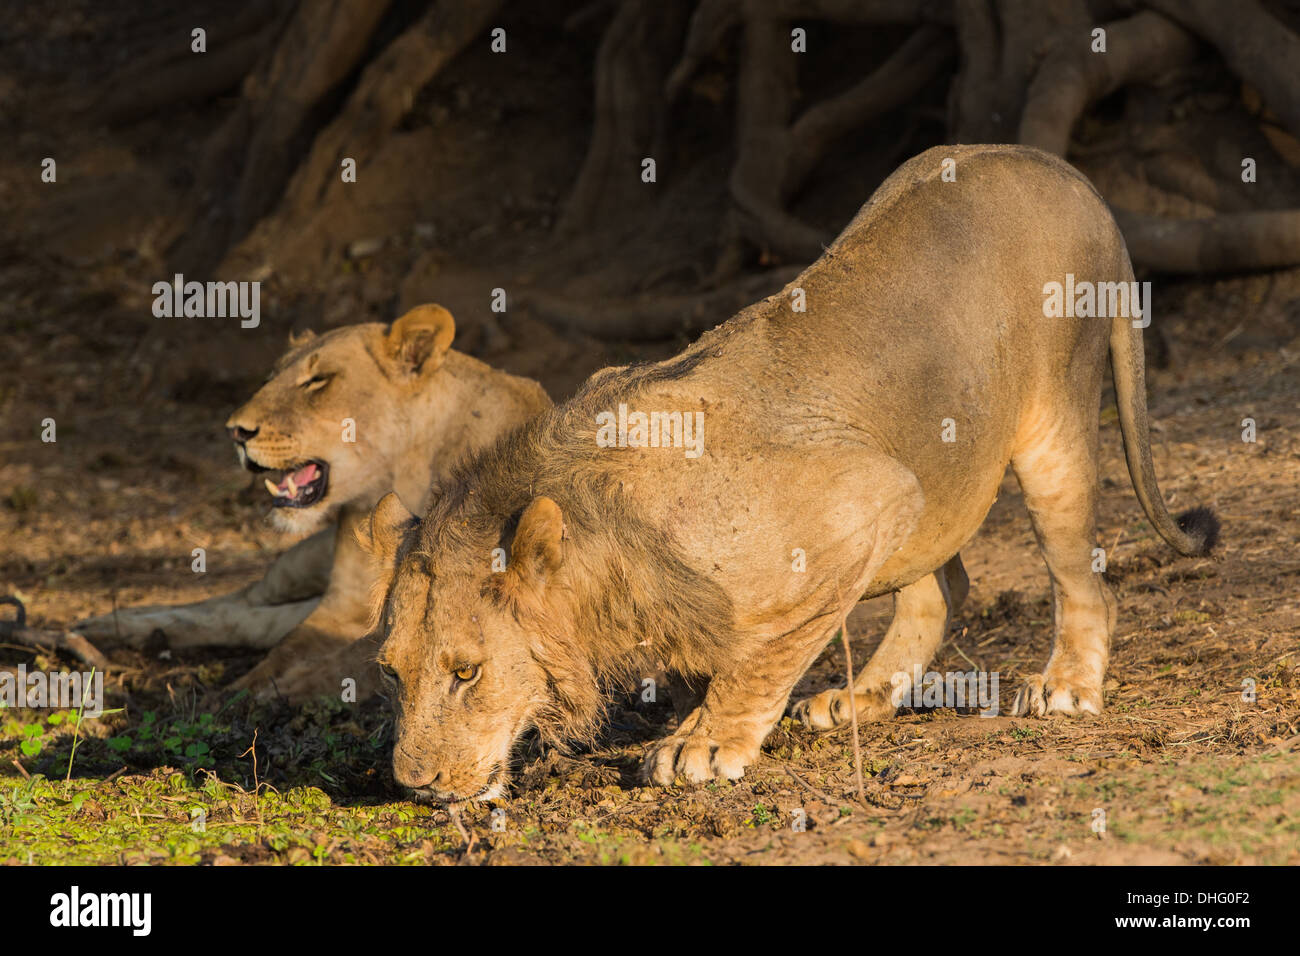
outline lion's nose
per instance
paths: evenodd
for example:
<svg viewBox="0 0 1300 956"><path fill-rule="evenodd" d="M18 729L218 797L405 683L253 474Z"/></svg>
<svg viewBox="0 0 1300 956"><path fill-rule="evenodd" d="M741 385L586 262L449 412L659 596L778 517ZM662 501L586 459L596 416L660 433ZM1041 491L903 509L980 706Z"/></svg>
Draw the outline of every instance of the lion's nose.
<svg viewBox="0 0 1300 956"><path fill-rule="evenodd" d="M419 767L409 766L394 769L394 776L399 785L412 789L419 790L429 788L437 790L445 790L450 780L450 774L445 770L441 769L431 772Z"/></svg>
<svg viewBox="0 0 1300 956"><path fill-rule="evenodd" d="M250 440L257 435L260 429L256 428L249 430L237 425L227 428L231 437L236 443L243 444Z"/></svg>

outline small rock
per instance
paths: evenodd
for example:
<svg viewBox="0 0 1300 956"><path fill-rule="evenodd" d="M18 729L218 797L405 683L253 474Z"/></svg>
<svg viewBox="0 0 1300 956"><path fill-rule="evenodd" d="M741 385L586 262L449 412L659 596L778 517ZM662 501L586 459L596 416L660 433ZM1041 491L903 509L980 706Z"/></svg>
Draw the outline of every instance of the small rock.
<svg viewBox="0 0 1300 956"><path fill-rule="evenodd" d="M347 248L346 253L348 258L356 260L373 256L382 250L385 241L381 238L366 238L353 241Z"/></svg>

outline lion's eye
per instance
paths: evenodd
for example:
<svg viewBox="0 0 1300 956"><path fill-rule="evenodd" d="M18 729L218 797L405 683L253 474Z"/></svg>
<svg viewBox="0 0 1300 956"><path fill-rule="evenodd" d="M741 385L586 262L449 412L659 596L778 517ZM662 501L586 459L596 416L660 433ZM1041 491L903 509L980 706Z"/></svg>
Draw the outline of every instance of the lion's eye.
<svg viewBox="0 0 1300 956"><path fill-rule="evenodd" d="M318 374L301 383L300 387L308 391L315 391L324 387L332 380L333 376L328 374Z"/></svg>
<svg viewBox="0 0 1300 956"><path fill-rule="evenodd" d="M396 671L392 666L385 662L381 662L379 666L383 675L391 680L396 681L398 676Z"/></svg>
<svg viewBox="0 0 1300 956"><path fill-rule="evenodd" d="M462 682L470 682L477 676L479 668L475 665L462 665L455 670L455 675L458 680Z"/></svg>

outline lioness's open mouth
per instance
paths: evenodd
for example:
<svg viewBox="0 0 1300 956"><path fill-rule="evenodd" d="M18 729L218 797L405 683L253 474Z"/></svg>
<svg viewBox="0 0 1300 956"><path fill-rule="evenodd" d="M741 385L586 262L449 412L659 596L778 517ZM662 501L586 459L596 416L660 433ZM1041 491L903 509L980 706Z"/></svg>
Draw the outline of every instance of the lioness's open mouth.
<svg viewBox="0 0 1300 956"><path fill-rule="evenodd" d="M312 460L305 463L286 470L278 484L270 479L265 479L265 486L273 498L272 506L279 508L302 508L315 504L325 496L328 480L328 464L319 460Z"/></svg>

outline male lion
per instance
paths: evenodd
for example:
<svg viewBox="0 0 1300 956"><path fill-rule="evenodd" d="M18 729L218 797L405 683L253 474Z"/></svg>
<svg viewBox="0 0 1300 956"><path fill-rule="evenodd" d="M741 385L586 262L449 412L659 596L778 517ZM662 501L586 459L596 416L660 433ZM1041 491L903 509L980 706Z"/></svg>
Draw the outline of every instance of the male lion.
<svg viewBox="0 0 1300 956"><path fill-rule="evenodd" d="M451 803L501 794L513 745L530 725L551 739L587 735L601 714L604 684L650 673L656 661L704 692L697 707L646 755L644 773L655 784L742 777L801 677L858 599L895 592L896 616L877 652L855 680L856 712L871 720L893 713L891 677L925 668L967 586L958 553L981 526L1009 463L1019 479L1054 586L1055 624L1050 662L1018 693L1016 714L1099 713L1116 604L1093 564L1099 404L1108 346L1129 470L1145 513L1162 537L1183 555L1203 555L1213 544L1218 521L1204 508L1173 521L1159 496L1149 449L1141 335L1129 318L1045 318L1044 286L1073 277L1127 283L1134 279L1123 239L1104 203L1081 175L1053 155L1015 146L946 146L916 156L888 179L822 257L781 292L741 312L670 361L600 371L568 402L512 433L457 474L418 523L389 495L373 514L364 544L387 565L391 581L379 613L383 680L396 711L394 778L424 797ZM848 715L845 690L802 701L794 712L812 728L831 728ZM702 454L680 439L678 421L703 427ZM510 552L504 572L492 566L497 548ZM956 181L940 176L948 157L955 160Z"/></svg>
<svg viewBox="0 0 1300 956"><path fill-rule="evenodd" d="M295 338L264 384L226 423L242 466L265 477L272 521L285 532L316 532L277 558L263 579L235 593L190 605L134 608L79 623L75 628L86 636L121 640L136 647L159 630L176 649L204 645L278 647L235 686L277 691L293 700L317 693L339 693L343 676L357 679L358 700L378 687L370 664L376 644L352 643L365 634L375 573L356 541L355 529L382 495L393 490L403 501L425 503L431 483L457 460L486 446L500 434L550 406L550 400L537 382L504 373L453 349L454 321L447 309L426 304L408 312L387 328L381 323L364 323Z"/></svg>

